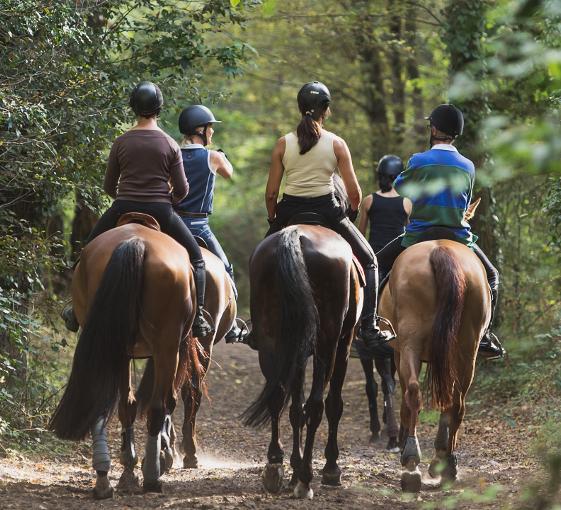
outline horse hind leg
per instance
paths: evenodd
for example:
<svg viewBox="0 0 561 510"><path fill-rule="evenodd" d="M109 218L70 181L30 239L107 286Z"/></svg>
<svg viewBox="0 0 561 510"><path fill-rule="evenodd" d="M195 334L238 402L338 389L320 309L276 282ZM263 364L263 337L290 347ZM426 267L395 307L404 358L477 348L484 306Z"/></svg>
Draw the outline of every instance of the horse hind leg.
<svg viewBox="0 0 561 510"><path fill-rule="evenodd" d="M296 485L293 492L295 497L301 499L313 499L313 491L310 485L313 477L312 457L316 431L321 421L324 409L323 394L325 386L326 363L317 354L314 358L313 380L310 394L306 403L305 408L306 438L301 468Z"/></svg>
<svg viewBox="0 0 561 510"><path fill-rule="evenodd" d="M420 371L420 362L412 357L406 357L402 356L400 362L400 379L402 383L402 388L405 389L403 397L402 408L404 403L408 413L408 423L406 423L408 434L401 456L401 463L404 468L401 478L401 487L404 492L419 492L421 488L421 473L418 466L421 459L421 452L416 432L417 419L421 408L421 397L420 386L418 380L418 375ZM402 425L405 425L403 421L402 416Z"/></svg>
<svg viewBox="0 0 561 510"><path fill-rule="evenodd" d="M445 467L448 447L449 435L449 421L450 417L448 412L443 411L440 415L437 433L434 443L435 455L430 464L428 471L429 475L433 478L437 478L442 472Z"/></svg>
<svg viewBox="0 0 561 510"><path fill-rule="evenodd" d="M183 466L186 469L198 469L196 430L196 416L201 402L202 394L198 377L193 374L193 381L189 381L182 387L182 396L184 404L184 420L182 429L183 435L183 440L182 444L184 453Z"/></svg>
<svg viewBox="0 0 561 510"><path fill-rule="evenodd" d="M370 421L370 426L371 436L370 441L373 442L380 438L381 425L379 420L377 406L377 400L378 386L374 377L374 368L372 359L365 359L361 358L360 360L365 376L365 388L368 402Z"/></svg>
<svg viewBox="0 0 561 510"><path fill-rule="evenodd" d="M92 463L96 473L96 483L93 492L94 499L105 499L113 497L113 489L108 479L108 472L111 465L109 449L107 438L106 423L105 417L100 417L91 428L91 432L93 448L93 454Z"/></svg>
<svg viewBox="0 0 561 510"><path fill-rule="evenodd" d="M348 336L341 338L336 356L334 370L330 383L329 392L325 402L326 415L328 420L328 438L325 450L326 463L323 469L322 476L322 483L327 485L336 486L341 485L341 470L337 463L339 452L337 439L339 422L343 412L342 388L346 373L348 362L346 352L349 339Z"/></svg>
<svg viewBox="0 0 561 510"><path fill-rule="evenodd" d="M262 481L265 488L268 492L277 493L282 489L284 482L284 471L283 467L284 453L280 440L279 420L284 400L284 391L279 385L269 399L268 405L271 421L271 439L267 454L268 462L262 473Z"/></svg>
<svg viewBox="0 0 561 510"><path fill-rule="evenodd" d="M298 476L302 462L302 437L304 422L303 408L304 398L304 389L305 367L298 370L293 383L291 404L289 414L290 421L293 433L293 447L290 459L290 464L293 471L289 486L293 487L297 484Z"/></svg>
<svg viewBox="0 0 561 510"><path fill-rule="evenodd" d="M121 444L120 461L124 468L118 483L117 488L122 491L127 492L136 492L139 488L139 482L138 477L134 474L134 469L138 461L134 443L134 423L137 412L137 403L132 390L131 373L130 361L127 361L128 369L123 371L123 378L121 384L120 399L118 409L118 414L122 429L121 436Z"/></svg>
<svg viewBox="0 0 561 510"><path fill-rule="evenodd" d="M375 359L375 364L382 381L382 389L384 401L384 422L387 428L388 440L386 450L395 453L400 451L398 443L398 426L395 414L393 396L395 388L395 380L392 371L392 359L388 357Z"/></svg>

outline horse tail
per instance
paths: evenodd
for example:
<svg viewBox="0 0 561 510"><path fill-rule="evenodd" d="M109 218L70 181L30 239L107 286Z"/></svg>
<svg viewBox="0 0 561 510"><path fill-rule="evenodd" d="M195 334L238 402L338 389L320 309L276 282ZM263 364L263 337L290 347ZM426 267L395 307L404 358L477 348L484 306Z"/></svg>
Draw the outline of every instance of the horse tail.
<svg viewBox="0 0 561 510"><path fill-rule="evenodd" d="M77 343L71 372L65 392L48 426L59 438L77 440L84 439L91 427L101 416L108 421L117 403L120 383L129 363L128 350L135 344L142 301L142 291L146 246L142 239L135 237L119 244L114 250L105 270Z"/></svg>
<svg viewBox="0 0 561 510"><path fill-rule="evenodd" d="M204 350L196 338L190 335L180 343L178 357L179 357L178 366L174 383L174 393L179 393L186 382L192 393L194 390L196 384L203 394L207 395L206 383L204 381L205 370L201 360L205 358ZM142 378L135 395L139 408L140 415L144 415L148 409L151 397L155 379L154 364L153 358L148 358Z"/></svg>
<svg viewBox="0 0 561 510"><path fill-rule="evenodd" d="M428 391L434 405L443 409L452 404L453 386L457 378L454 357L464 304L466 287L465 273L450 249L444 246L437 246L431 253L429 258L436 284L437 309L434 321L432 333L431 361L428 367L427 375L428 379Z"/></svg>
<svg viewBox="0 0 561 510"><path fill-rule="evenodd" d="M277 278L281 304L281 319L279 340L276 345L274 355L277 361L271 369L272 373L268 374L265 386L259 396L242 415L245 425L257 427L266 424L270 419L269 402L279 397L279 390L282 398L281 413L290 399L292 386L296 373L305 367L307 358L315 352L315 346L319 323L319 317L300 241L300 234L297 226L292 226L281 231L277 248Z"/></svg>

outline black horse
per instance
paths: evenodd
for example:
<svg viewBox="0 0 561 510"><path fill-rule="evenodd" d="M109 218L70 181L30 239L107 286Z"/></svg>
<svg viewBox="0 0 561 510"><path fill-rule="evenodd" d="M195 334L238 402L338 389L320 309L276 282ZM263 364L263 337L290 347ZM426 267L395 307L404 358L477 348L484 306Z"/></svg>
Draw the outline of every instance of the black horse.
<svg viewBox="0 0 561 510"><path fill-rule="evenodd" d="M337 464L338 455L337 434L338 425L343 409L341 391L346 373L350 345L354 330L359 318L361 294L358 274L353 264L350 246L336 233L322 226L310 225L294 225L268 237L258 245L250 260L251 299L250 304L253 327L251 342L258 350L261 369L266 379L265 387L257 399L244 413L246 424L256 426L271 421L272 435L268 451L268 463L263 473L264 486L271 492L278 492L282 486L284 453L279 438L279 417L291 398L290 419L293 431L293 448L290 462L293 472L294 496L312 499L312 452L316 430L321 421L324 409L323 394L329 382L329 392L325 402L326 413L329 424L329 435L325 451L326 461L321 482L331 485L340 485L341 471ZM313 357L313 379L310 395L305 404L303 390L307 360ZM304 424L307 430L304 452L301 448Z"/></svg>

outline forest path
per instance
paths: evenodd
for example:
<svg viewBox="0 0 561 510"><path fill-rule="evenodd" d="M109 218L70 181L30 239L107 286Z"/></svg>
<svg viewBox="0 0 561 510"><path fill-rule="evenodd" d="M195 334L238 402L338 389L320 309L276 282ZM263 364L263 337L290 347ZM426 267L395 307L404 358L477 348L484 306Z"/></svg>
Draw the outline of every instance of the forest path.
<svg viewBox="0 0 561 510"><path fill-rule="evenodd" d="M222 342L215 347L213 364L208 378L210 401L204 400L198 418L199 470L175 469L163 477L164 494L123 494L116 491L113 499L99 502L93 500L91 494L94 479L88 443L79 443L73 456L52 455L40 458L16 456L0 459L0 509L15 509L164 508L232 509L237 508L315 508L326 510L342 508L504 508L517 500L523 487L536 472L536 460L527 453L531 433L525 425L524 418L507 414L501 406L468 405L465 421L460 432L458 455L460 480L449 490L424 488L418 496L409 499L401 494L399 455L384 451L385 439L373 444L369 443L368 410L361 367L358 360L351 360L343 392L345 407L339 430L340 466L343 471L342 486L335 488L321 486L320 471L324 463L323 451L327 435L327 424L324 416L316 440L314 462L314 501L308 502L292 499L290 490L286 489L278 495L265 494L260 478L269 440L269 429L255 431L242 425L237 417L260 391L262 380L256 353L245 346L229 346ZM423 454L422 468L424 478L433 452L432 444L436 431L433 413L420 426L419 437ZM112 426L110 434L113 462L110 478L115 486L122 469L118 461L119 437L117 427ZM282 419L282 437L285 448L285 482L288 478L291 438L287 412ZM143 456L145 420L137 422L137 451ZM180 408L175 417L176 431L182 414Z"/></svg>

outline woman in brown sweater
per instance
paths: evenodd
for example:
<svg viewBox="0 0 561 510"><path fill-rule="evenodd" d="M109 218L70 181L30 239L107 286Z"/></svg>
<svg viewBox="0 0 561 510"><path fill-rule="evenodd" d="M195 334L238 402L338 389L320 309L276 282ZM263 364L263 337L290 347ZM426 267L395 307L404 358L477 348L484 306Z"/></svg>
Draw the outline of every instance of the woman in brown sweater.
<svg viewBox="0 0 561 510"><path fill-rule="evenodd" d="M159 128L157 121L163 102L161 91L156 85L150 82L141 82L132 91L129 104L137 116L137 124L115 140L111 149L104 184L104 191L115 199L112 205L102 216L93 229L86 243L108 230L115 227L120 215L129 212L141 212L153 216L159 223L162 231L172 237L187 249L193 267L197 296L197 310L192 329L194 336L202 337L213 331L203 315L205 284L205 265L200 248L189 230L173 209L172 204L180 201L187 195L189 188L184 172L181 151L177 143ZM63 313L67 328L77 332L78 324L71 308L67 308Z"/></svg>

